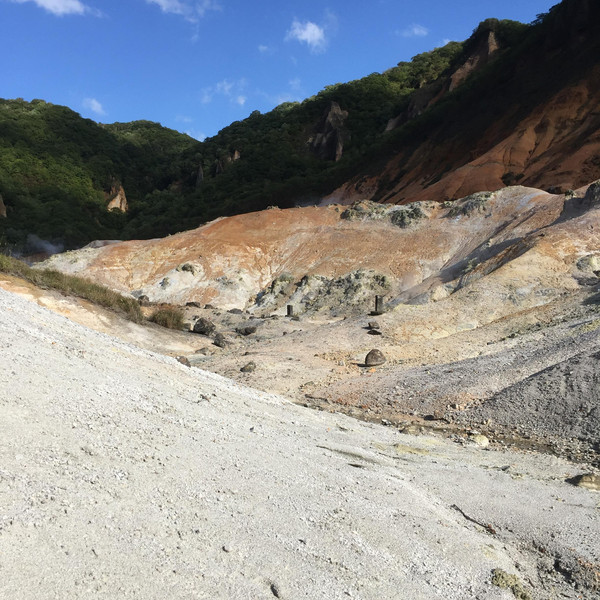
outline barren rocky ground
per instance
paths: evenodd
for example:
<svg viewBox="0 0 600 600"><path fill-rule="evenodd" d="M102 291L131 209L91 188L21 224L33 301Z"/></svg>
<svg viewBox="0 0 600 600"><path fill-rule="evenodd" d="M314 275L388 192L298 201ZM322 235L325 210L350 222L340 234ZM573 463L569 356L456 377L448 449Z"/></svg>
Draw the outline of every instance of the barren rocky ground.
<svg viewBox="0 0 600 600"><path fill-rule="evenodd" d="M462 445L438 435L409 436L393 428L355 420L338 413L317 412L129 344L82 326L3 289L0 293L3 371L0 375L1 452L0 491L0 596L8 598L192 598L541 598L593 598L597 594L600 535L598 492L564 482L582 472L581 467L562 458L532 453L488 449L476 435Z"/></svg>

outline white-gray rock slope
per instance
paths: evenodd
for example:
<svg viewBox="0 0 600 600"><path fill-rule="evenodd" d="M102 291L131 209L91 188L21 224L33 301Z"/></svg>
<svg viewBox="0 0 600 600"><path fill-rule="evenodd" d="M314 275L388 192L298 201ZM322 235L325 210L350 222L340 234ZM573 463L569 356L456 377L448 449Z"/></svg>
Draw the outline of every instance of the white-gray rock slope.
<svg viewBox="0 0 600 600"><path fill-rule="evenodd" d="M552 569L553 555L597 564L600 540L595 492L567 486L561 479L577 472L569 463L547 457L524 456L467 448L433 437L412 438L386 428L295 406L281 398L248 389L219 376L183 366L169 358L149 353L78 325L0 289L0 597L13 600L38 598L243 599L419 599L512 598L512 592L491 585L492 568L517 574L534 597L546 598L553 585L568 597L580 597ZM540 579L534 545L543 545L550 561L548 580ZM494 528L496 534L466 519L463 514Z"/></svg>

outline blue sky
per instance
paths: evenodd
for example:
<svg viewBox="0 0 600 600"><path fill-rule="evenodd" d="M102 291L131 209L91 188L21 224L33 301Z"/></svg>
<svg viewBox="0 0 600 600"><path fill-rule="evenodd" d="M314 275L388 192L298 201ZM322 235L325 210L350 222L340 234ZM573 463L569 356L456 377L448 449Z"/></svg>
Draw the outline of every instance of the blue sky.
<svg viewBox="0 0 600 600"><path fill-rule="evenodd" d="M258 109L264 113L283 101L301 100L318 92L327 85L352 80L386 69L421 52L443 45L450 40L465 40L481 20L492 16L529 22L559 0L409 0L302 0L295 2L279 0L0 0L0 20L3 42L0 60L0 98L38 98L66 106L101 123L149 119L201 139Z"/></svg>

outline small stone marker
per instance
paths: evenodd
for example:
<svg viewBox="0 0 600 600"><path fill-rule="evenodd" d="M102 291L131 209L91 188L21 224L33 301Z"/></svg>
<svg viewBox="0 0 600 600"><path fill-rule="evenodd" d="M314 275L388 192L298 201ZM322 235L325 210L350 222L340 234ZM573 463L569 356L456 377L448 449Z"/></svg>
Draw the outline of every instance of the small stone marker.
<svg viewBox="0 0 600 600"><path fill-rule="evenodd" d="M383 301L384 297L384 296L380 295L376 295L375 298L375 311L372 313L375 315L380 315L384 313Z"/></svg>
<svg viewBox="0 0 600 600"><path fill-rule="evenodd" d="M365 359L365 365L369 367L374 366L378 366L384 364L387 360L381 351L377 349L372 349L367 355Z"/></svg>

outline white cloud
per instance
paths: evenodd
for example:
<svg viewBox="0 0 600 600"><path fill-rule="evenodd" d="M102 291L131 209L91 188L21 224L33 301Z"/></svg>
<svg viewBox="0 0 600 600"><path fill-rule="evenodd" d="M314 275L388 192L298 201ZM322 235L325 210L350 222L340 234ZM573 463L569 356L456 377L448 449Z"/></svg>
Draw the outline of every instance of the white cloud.
<svg viewBox="0 0 600 600"><path fill-rule="evenodd" d="M295 40L301 43L306 43L312 52L323 52L327 44L324 28L310 21L306 21L302 23L295 18L291 27L286 36L286 41Z"/></svg>
<svg viewBox="0 0 600 600"><path fill-rule="evenodd" d="M209 11L216 11L221 10L221 6L214 0L146 0L147 3L156 5L165 13L173 14L181 16L191 22L195 23Z"/></svg>
<svg viewBox="0 0 600 600"><path fill-rule="evenodd" d="M259 52L264 54L265 53L269 52L269 47L265 45L262 44L258 46L258 48Z"/></svg>
<svg viewBox="0 0 600 600"><path fill-rule="evenodd" d="M94 98L85 98L82 103L83 107L90 110L99 116L103 116L107 114L106 113L102 105L99 101Z"/></svg>
<svg viewBox="0 0 600 600"><path fill-rule="evenodd" d="M219 93L224 95L229 96L231 95L231 91L234 85L234 82L231 82L227 80L224 80L216 84L215 88L217 93Z"/></svg>
<svg viewBox="0 0 600 600"><path fill-rule="evenodd" d="M421 37L429 35L429 30L425 27L421 25L417 24L412 24L407 28L401 31L401 35L404 37Z"/></svg>
<svg viewBox="0 0 600 600"><path fill-rule="evenodd" d="M14 2L23 3L32 1L39 7L55 15L60 16L72 14L81 15L88 13L98 13L78 0L13 0Z"/></svg>
<svg viewBox="0 0 600 600"><path fill-rule="evenodd" d="M215 96L219 95L227 98L233 103L243 106L248 98L243 93L247 85L247 80L243 78L241 79L232 81L227 79L221 81L212 86L207 87L201 90L201 103L206 104L211 103Z"/></svg>

